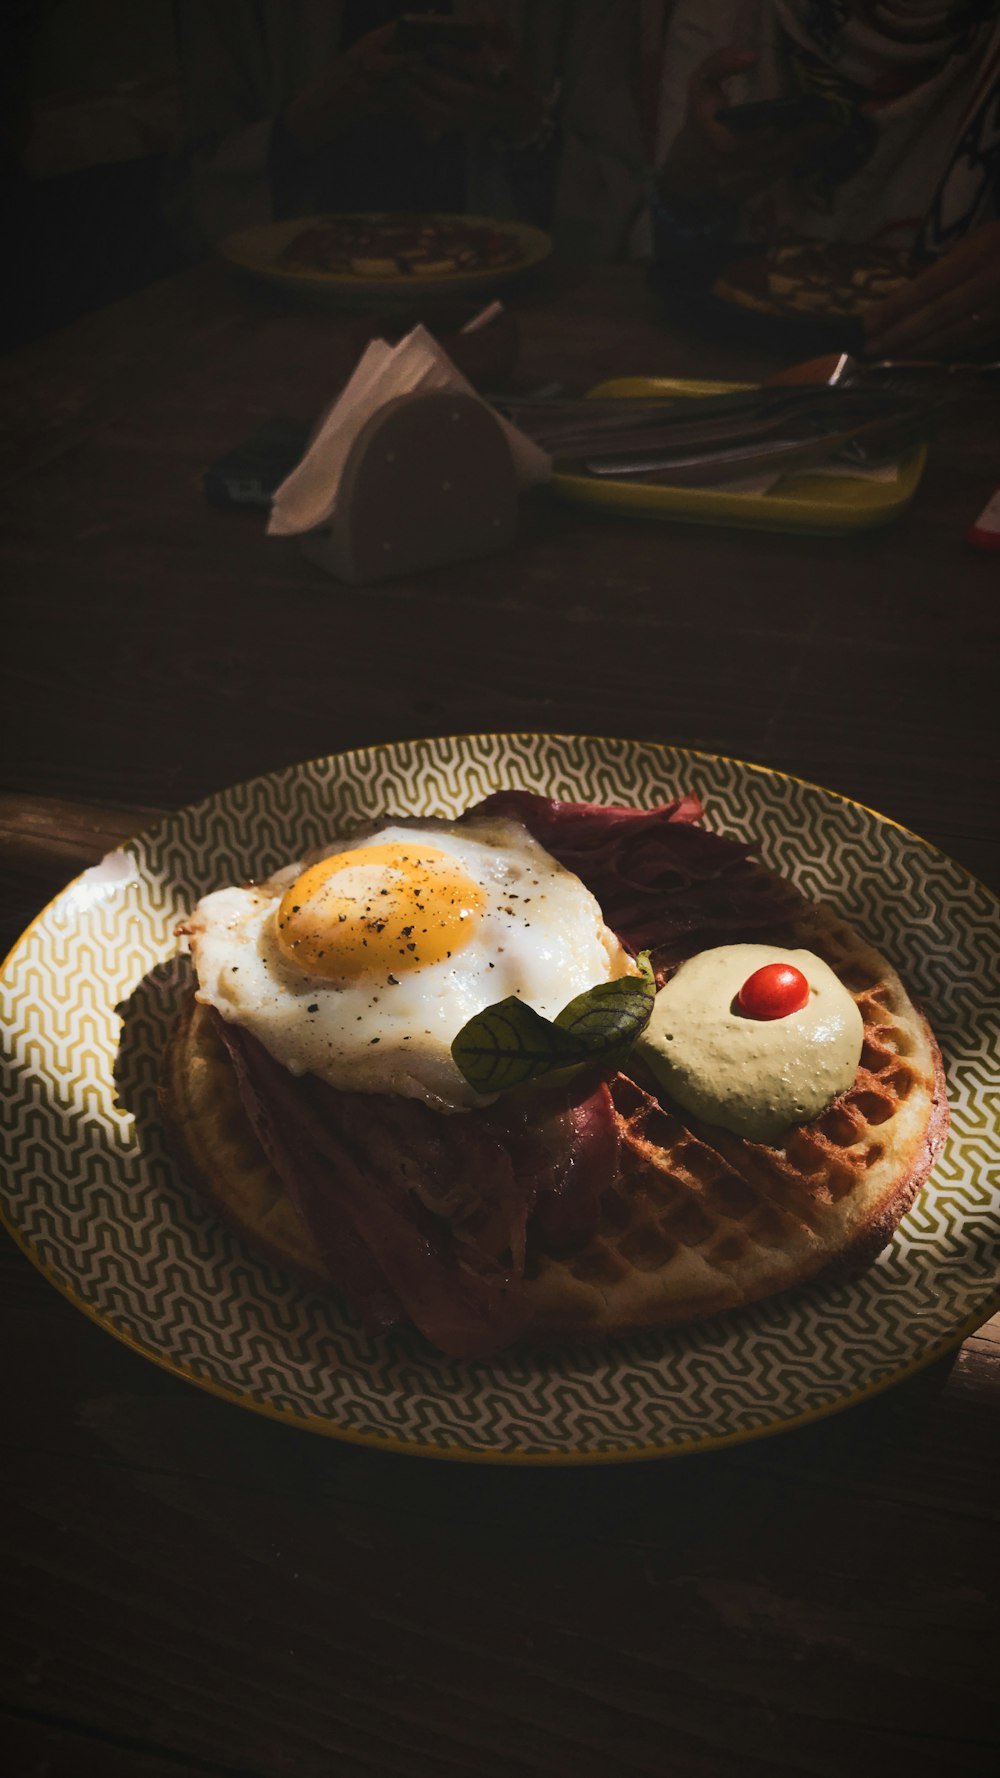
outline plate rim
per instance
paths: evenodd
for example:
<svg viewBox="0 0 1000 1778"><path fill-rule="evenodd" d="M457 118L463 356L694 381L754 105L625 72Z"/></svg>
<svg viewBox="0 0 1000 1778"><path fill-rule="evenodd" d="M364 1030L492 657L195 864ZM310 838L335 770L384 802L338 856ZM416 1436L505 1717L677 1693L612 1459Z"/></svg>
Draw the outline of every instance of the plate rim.
<svg viewBox="0 0 1000 1778"><path fill-rule="evenodd" d="M466 1443L424 1443L379 1432L359 1431L323 1417L297 1413L203 1376L119 1326L55 1273L12 1219L5 1194L0 1194L0 1225L47 1283L87 1319L157 1367L219 1399L279 1423L359 1447L432 1460L525 1467L594 1467L688 1456L772 1437L832 1417L877 1396L923 1370L960 1345L1000 1309L1000 1285L994 1287L979 1306L917 1356L858 1389L797 1414L771 1420L766 1424L684 1439L672 1444L635 1444L611 1451L502 1449ZM303 770L360 753L381 753L403 746L414 747L481 742L587 742L635 747L724 764L801 785L873 817L940 857L1000 906L1000 895L935 844L889 816L844 793L776 767L670 741L541 730L496 730L450 735L431 735L368 743L290 763L228 784L172 811L122 841L112 850L127 853L171 822L190 815L211 802L289 771ZM34 916L0 963L2 978L25 942L63 896L86 876L88 867L66 882Z"/></svg>
<svg viewBox="0 0 1000 1778"><path fill-rule="evenodd" d="M433 1461L533 1468L602 1467L680 1458L771 1438L835 1416L876 1397L927 1368L960 1345L1000 1310L1000 1288L995 1292L985 1317L977 1310L916 1359L862 1389L798 1414L756 1426L667 1445L634 1445L613 1451L498 1449L466 1444L423 1444L385 1434L362 1432L326 1419L280 1408L193 1372L114 1324L50 1271L18 1229L9 1221L4 1203L0 1202L0 1223L32 1265L67 1302L136 1355L150 1360L160 1369L222 1401L278 1423L358 1447Z"/></svg>
<svg viewBox="0 0 1000 1778"><path fill-rule="evenodd" d="M405 296L412 300L419 291L460 293L493 279L508 279L534 268L550 257L554 249L553 237L548 231L517 219L441 210L412 212L414 216L461 221L505 230L517 237L522 256L512 262L425 277L378 278L304 268L284 268L239 252L239 243L272 230L286 233L294 227L299 230L338 218L373 217L400 212L373 210L343 210L251 224L222 238L216 245L219 256L236 269L264 279L280 287L343 296Z"/></svg>

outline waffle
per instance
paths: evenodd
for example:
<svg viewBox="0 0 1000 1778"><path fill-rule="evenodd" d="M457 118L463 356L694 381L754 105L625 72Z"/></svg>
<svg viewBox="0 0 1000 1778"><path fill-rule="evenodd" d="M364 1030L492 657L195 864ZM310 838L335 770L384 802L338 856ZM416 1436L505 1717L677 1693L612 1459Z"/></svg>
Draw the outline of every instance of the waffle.
<svg viewBox="0 0 1000 1778"><path fill-rule="evenodd" d="M168 1141L185 1176L212 1205L221 1219L243 1236L258 1254L286 1269L303 1282L328 1287L333 1282L305 1224L253 1134L240 1097L231 1063L208 1013L192 996L185 1002L171 1034L159 1093Z"/></svg>
<svg viewBox="0 0 1000 1778"><path fill-rule="evenodd" d="M598 1230L584 1246L562 1255L546 1250L529 1226L524 1286L532 1317L525 1337L535 1339L607 1336L696 1320L800 1285L833 1268L865 1267L885 1245L928 1174L946 1134L948 1116L940 1054L930 1029L885 959L828 910L802 902L772 942L820 954L853 994L866 1027L861 1061L853 1086L812 1122L791 1129L781 1147L760 1146L698 1121L670 1104L637 1063L611 1087L622 1137L619 1169L602 1195ZM331 1288L332 1278L305 1225L260 1148L245 1115L229 1058L206 1010L192 998L181 1011L168 1048L161 1098L166 1127L182 1169L223 1218L258 1252L308 1284Z"/></svg>
<svg viewBox="0 0 1000 1778"><path fill-rule="evenodd" d="M534 1306L533 1331L572 1335L623 1332L699 1319L791 1288L835 1267L847 1271L867 1266L888 1241L926 1178L946 1135L948 1115L940 1053L928 1026L886 960L825 909L810 906L768 941L820 954L844 983L860 1008L865 1028L861 1061L853 1086L812 1122L792 1128L781 1147L758 1145L697 1120L653 1096L652 1081L618 1079L613 1094L624 1127L620 1171L602 1199L600 1226L585 1251L569 1256L530 1253L528 1286Z"/></svg>

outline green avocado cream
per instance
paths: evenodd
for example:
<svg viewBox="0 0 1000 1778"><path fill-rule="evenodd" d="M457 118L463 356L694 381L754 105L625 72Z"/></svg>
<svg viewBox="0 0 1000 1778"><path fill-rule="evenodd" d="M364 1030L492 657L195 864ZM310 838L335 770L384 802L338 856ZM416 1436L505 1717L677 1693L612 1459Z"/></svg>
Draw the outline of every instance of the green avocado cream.
<svg viewBox="0 0 1000 1778"><path fill-rule="evenodd" d="M764 944L742 944L709 949L684 962L657 995L654 1010L637 1048L667 1094L695 1116L750 1140L773 1145L793 1125L811 1121L854 1082L862 1048L864 1023L854 1000L823 960L806 950L784 950ZM737 995L754 971L773 963L791 963L809 983L809 1000L801 1010L769 1021L748 1017L737 1008Z"/></svg>

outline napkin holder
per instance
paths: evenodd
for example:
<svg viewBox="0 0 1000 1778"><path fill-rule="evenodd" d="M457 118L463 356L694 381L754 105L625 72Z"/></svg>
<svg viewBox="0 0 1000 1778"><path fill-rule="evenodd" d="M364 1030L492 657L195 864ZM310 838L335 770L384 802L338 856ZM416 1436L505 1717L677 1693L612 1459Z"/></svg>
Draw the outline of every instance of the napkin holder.
<svg viewBox="0 0 1000 1778"><path fill-rule="evenodd" d="M512 544L517 532L517 486L510 446L496 415L481 401L467 394L438 391L397 396L370 414L348 449L334 514L326 524L301 536L302 548L310 558L349 584L363 584L480 556Z"/></svg>

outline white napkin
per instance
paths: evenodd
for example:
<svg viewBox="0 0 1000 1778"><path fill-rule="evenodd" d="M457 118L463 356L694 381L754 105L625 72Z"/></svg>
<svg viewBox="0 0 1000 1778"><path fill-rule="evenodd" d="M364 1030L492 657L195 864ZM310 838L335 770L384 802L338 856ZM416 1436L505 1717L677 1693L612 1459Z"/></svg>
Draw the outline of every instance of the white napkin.
<svg viewBox="0 0 1000 1778"><path fill-rule="evenodd" d="M329 522L336 510L339 489L350 447L370 413L397 396L443 390L479 397L424 326L418 325L393 348L383 340L371 341L347 384L326 415L302 460L276 491L267 528L270 534L285 535L313 530ZM523 489L549 480L552 472L551 458L533 441L497 414L510 446L517 485Z"/></svg>

